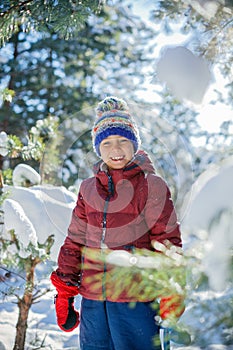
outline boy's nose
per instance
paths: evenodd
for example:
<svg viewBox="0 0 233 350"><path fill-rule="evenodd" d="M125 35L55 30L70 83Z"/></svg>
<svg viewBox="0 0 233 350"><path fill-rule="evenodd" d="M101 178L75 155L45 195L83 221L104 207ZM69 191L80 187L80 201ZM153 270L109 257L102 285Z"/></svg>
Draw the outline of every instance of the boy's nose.
<svg viewBox="0 0 233 350"><path fill-rule="evenodd" d="M121 142L117 141L113 143L113 149L117 149L120 148L120 143Z"/></svg>
<svg viewBox="0 0 233 350"><path fill-rule="evenodd" d="M117 146L118 143L117 140L113 140L111 143L111 147L113 148Z"/></svg>

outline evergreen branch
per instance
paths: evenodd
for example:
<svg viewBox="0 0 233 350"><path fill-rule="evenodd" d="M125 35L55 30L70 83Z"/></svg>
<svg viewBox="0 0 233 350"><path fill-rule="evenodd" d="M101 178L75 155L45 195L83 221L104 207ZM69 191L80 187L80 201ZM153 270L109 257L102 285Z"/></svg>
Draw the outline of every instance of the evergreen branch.
<svg viewBox="0 0 233 350"><path fill-rule="evenodd" d="M218 38L219 34L221 34L226 27L233 22L233 18L230 18L229 20L222 25L220 26L218 30L216 30L216 32L210 39L208 43L208 45L206 45L206 49L204 49L202 53L204 54L202 55L206 55L206 54L208 51L210 46L214 43L217 38ZM213 31L212 27L210 30L209 28L209 31Z"/></svg>
<svg viewBox="0 0 233 350"><path fill-rule="evenodd" d="M34 2L32 1L34 0L24 0L26 1L20 2L17 4L12 5L9 9L4 12L2 12L0 13L0 17L2 17L2 18L7 15L11 14L12 11L20 10L21 7L27 5Z"/></svg>
<svg viewBox="0 0 233 350"><path fill-rule="evenodd" d="M77 30L79 30L91 13L96 13L100 10L103 3L103 0L75 2L60 1L56 3L52 0L46 2L38 1L26 0L16 4L16 3L9 7L5 6L0 12L0 18L2 21L0 29L0 34L1 43L4 44L6 40L9 40L11 36L19 31L19 27L22 26L23 31L26 32L30 31L31 29L42 30L42 31L50 29L62 35L67 39Z"/></svg>

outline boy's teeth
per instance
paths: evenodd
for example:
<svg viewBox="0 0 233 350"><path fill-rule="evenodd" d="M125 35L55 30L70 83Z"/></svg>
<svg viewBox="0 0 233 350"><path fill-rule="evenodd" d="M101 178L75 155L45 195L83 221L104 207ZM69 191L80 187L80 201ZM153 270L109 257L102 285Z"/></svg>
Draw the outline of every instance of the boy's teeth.
<svg viewBox="0 0 233 350"><path fill-rule="evenodd" d="M113 160L119 160L123 158L124 157L112 157Z"/></svg>

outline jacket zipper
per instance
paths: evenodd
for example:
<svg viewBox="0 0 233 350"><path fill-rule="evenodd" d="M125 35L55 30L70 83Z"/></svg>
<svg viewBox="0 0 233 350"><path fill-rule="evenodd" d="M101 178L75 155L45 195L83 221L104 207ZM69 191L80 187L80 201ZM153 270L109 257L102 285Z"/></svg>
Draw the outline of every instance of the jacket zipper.
<svg viewBox="0 0 233 350"><path fill-rule="evenodd" d="M111 196L108 196L105 201L103 216L102 227L102 232L101 243L101 247L102 249L107 248L106 244L104 243L106 234L107 217L107 212L109 201Z"/></svg>
<svg viewBox="0 0 233 350"><path fill-rule="evenodd" d="M109 194L106 199L105 202L103 213L102 228L101 246L101 248L107 248L106 244L104 243L106 234L107 218L107 212L110 199L113 196L114 192L114 186L111 175L107 174L108 178L108 192Z"/></svg>
<svg viewBox="0 0 233 350"><path fill-rule="evenodd" d="M114 189L113 185L112 178L109 174L107 174L108 178L108 190L109 194L106 199L105 202L103 214L102 229L102 235L100 245L102 253L103 254L104 254L104 250L108 247L107 246L104 241L105 241L107 225L107 212L110 199L113 195L114 193ZM106 276L107 268L105 258L104 260L104 267L102 285L102 290L103 298L105 301L106 297Z"/></svg>

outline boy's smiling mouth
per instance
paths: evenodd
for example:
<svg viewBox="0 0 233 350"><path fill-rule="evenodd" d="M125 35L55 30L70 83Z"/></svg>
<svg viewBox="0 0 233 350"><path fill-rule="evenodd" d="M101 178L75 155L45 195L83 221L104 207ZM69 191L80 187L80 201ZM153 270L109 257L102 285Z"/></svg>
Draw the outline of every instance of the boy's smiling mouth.
<svg viewBox="0 0 233 350"><path fill-rule="evenodd" d="M111 160L116 161L121 161L126 157L122 156L116 156L114 157L110 157Z"/></svg>

